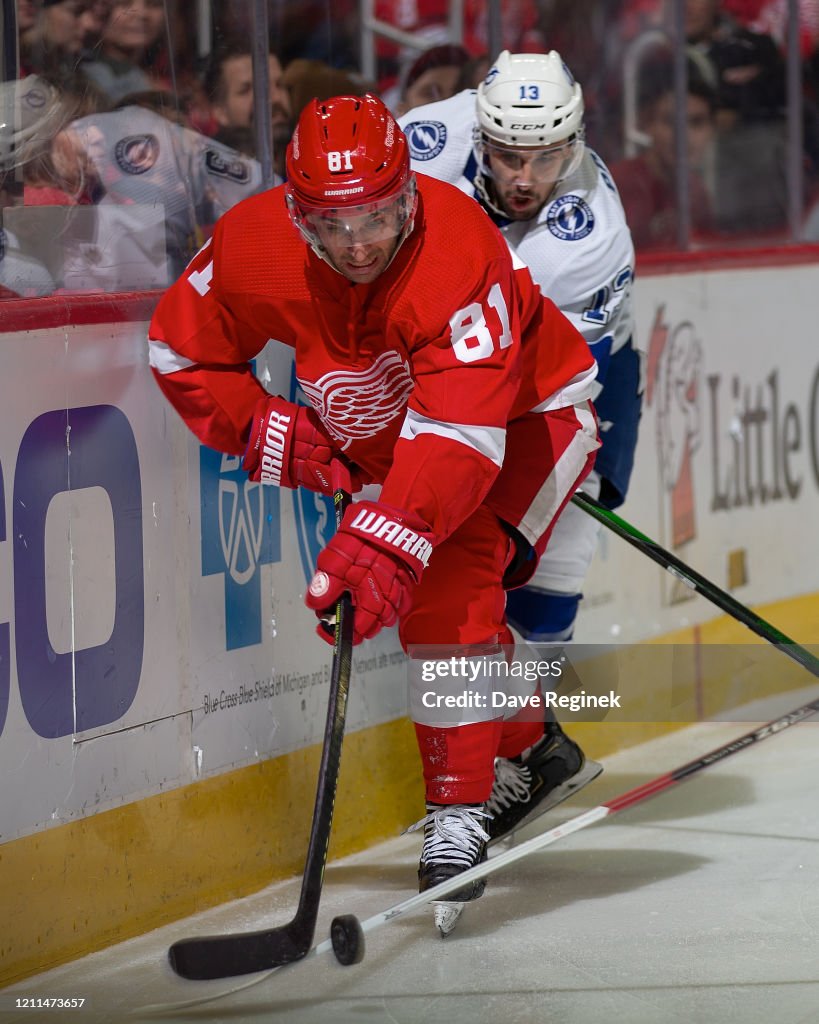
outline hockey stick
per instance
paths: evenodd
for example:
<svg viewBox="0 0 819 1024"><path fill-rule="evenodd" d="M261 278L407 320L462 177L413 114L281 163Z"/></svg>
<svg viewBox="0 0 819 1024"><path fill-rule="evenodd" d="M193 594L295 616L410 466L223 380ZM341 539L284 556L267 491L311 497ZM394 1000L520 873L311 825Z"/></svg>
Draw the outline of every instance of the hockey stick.
<svg viewBox="0 0 819 1024"><path fill-rule="evenodd" d="M431 902L443 899L465 885L488 876L550 845L603 819L635 805L691 777L700 771L819 712L818 698L718 748L667 773L661 775L510 849L388 909L356 924L362 933L366 933ZM316 945L314 952L319 954L335 948L331 939ZM352 915L345 915L346 920L355 920Z"/></svg>
<svg viewBox="0 0 819 1024"><path fill-rule="evenodd" d="M570 500L661 566L691 589L699 593L725 612L742 623L755 633L771 643L814 675L819 676L819 658L759 616L754 612L643 534L632 525L591 497L579 491Z"/></svg>
<svg viewBox="0 0 819 1024"><path fill-rule="evenodd" d="M335 645L328 699L328 708L312 823L299 901L295 915L288 924L254 932L201 937L179 940L169 948L169 959L173 970L181 977L192 980L214 979L267 970L303 958L309 950L315 930L331 829L345 721L352 657L353 621L351 599L345 593L337 604L335 620ZM337 529L351 496L334 481L337 488L334 497L336 525Z"/></svg>

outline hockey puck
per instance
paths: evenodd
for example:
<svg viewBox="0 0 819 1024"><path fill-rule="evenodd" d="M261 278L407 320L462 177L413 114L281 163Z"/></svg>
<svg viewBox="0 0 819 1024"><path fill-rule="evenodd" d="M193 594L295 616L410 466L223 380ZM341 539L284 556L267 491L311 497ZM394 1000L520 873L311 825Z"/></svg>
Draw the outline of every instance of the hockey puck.
<svg viewBox="0 0 819 1024"><path fill-rule="evenodd" d="M365 942L363 930L357 916L350 914L336 916L331 923L330 934L333 951L340 964L347 966L362 962L365 952Z"/></svg>

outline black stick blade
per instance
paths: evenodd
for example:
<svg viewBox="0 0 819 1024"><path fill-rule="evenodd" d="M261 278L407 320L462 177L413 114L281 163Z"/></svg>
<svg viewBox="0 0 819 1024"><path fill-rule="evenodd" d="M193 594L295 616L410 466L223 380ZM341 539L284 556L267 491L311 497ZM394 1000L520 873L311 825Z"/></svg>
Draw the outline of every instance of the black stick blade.
<svg viewBox="0 0 819 1024"><path fill-rule="evenodd" d="M210 980L269 970L303 958L309 950L314 931L315 921L308 922L305 928L297 920L280 928L254 932L200 937L180 940L171 946L168 954L171 967L177 975L189 980Z"/></svg>
<svg viewBox="0 0 819 1024"><path fill-rule="evenodd" d="M353 608L350 594L344 593L338 602L336 612L336 640L328 699L328 706L313 816L299 902L294 919L281 927L253 932L185 939L174 943L169 950L170 965L177 975L189 980L208 980L266 971L302 959L309 951L316 925L333 815L345 721L352 660L353 632ZM339 487L334 496L337 528L350 501L350 495Z"/></svg>

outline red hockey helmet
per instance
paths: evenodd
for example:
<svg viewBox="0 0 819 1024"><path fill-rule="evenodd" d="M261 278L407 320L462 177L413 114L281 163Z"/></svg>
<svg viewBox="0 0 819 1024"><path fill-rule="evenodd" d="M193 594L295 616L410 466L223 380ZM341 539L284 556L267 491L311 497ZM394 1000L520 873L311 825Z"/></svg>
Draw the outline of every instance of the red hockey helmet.
<svg viewBox="0 0 819 1024"><path fill-rule="evenodd" d="M303 110L287 151L286 167L289 189L299 205L312 208L360 205L394 194L405 185L411 173L407 139L380 98L369 94L363 97L341 96L324 101L312 100Z"/></svg>
<svg viewBox="0 0 819 1024"><path fill-rule="evenodd" d="M326 259L322 224L331 217L335 236L345 232L352 244L357 241L371 242L390 237L407 237L414 208L415 188L406 139L390 112L379 98L369 94L362 97L342 96L323 101L313 99L303 110L287 151L286 162L287 183L286 194L291 217L308 242Z"/></svg>

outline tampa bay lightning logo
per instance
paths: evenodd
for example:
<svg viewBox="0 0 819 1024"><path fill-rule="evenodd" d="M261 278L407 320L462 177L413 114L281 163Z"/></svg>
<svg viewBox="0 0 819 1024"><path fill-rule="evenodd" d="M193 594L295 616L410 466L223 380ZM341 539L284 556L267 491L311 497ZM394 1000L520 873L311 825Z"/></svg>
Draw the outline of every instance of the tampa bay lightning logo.
<svg viewBox="0 0 819 1024"><path fill-rule="evenodd" d="M404 129L409 145L411 158L418 161L427 161L438 155L445 146L447 138L447 130L445 125L438 121L413 121Z"/></svg>
<svg viewBox="0 0 819 1024"><path fill-rule="evenodd" d="M578 241L588 236L594 228L595 220L590 206L579 196L569 194L558 198L548 210L546 222L551 233L563 241Z"/></svg>
<svg viewBox="0 0 819 1024"><path fill-rule="evenodd" d="M305 578L308 582L314 574L317 556L333 535L335 527L334 507L332 499L304 488L296 488L292 493L295 523L300 558ZM294 363L291 379L290 400L305 407L310 405L296 378Z"/></svg>
<svg viewBox="0 0 819 1024"><path fill-rule="evenodd" d="M501 70L494 64L489 70L485 78L483 83L485 87L488 87L499 74Z"/></svg>
<svg viewBox="0 0 819 1024"><path fill-rule="evenodd" d="M115 158L118 165L123 172L134 175L140 175L149 171L156 163L159 157L159 142L156 136L149 134L142 134L123 138L117 142L115 149Z"/></svg>

